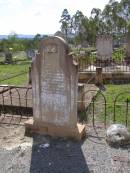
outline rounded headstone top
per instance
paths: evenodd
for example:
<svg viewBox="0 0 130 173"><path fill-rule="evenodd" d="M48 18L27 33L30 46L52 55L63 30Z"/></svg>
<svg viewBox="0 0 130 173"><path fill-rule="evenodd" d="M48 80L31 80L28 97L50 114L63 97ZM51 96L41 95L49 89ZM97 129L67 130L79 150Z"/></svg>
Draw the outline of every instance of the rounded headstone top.
<svg viewBox="0 0 130 173"><path fill-rule="evenodd" d="M98 35L97 37L97 41L98 39L102 40L113 39L112 35L108 34L103 34L105 35Z"/></svg>
<svg viewBox="0 0 130 173"><path fill-rule="evenodd" d="M67 48L65 49L69 49L69 47L66 41L66 39L65 41L62 37L56 36L52 36L48 37L42 40L40 46L40 48L42 48L46 45L53 44L57 44L61 46L63 45Z"/></svg>

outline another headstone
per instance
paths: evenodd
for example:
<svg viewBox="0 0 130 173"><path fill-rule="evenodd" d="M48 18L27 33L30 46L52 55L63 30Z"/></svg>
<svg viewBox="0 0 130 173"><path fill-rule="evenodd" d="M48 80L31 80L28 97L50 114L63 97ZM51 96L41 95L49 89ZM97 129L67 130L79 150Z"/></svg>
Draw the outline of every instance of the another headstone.
<svg viewBox="0 0 130 173"><path fill-rule="evenodd" d="M77 66L73 65L73 60L71 56L69 56L69 49L67 44L65 40L60 37L54 37L49 37L41 42L39 53L38 57L33 61L32 70L32 79L33 101L33 113L34 119L31 124L31 128L37 129L36 131L43 134L47 134L53 136L73 137L79 140L83 134L85 129L83 125L77 124L77 100L78 78L78 71Z"/></svg>
<svg viewBox="0 0 130 173"><path fill-rule="evenodd" d="M27 53L26 51L28 59L33 59L31 60L35 59L37 52L37 50L31 49L32 50L27 50Z"/></svg>
<svg viewBox="0 0 130 173"><path fill-rule="evenodd" d="M113 59L112 58L113 46L113 41L112 36L106 35L101 35L97 37L96 45L97 51L97 59L100 60L104 61L109 60Z"/></svg>
<svg viewBox="0 0 130 173"><path fill-rule="evenodd" d="M12 54L11 52L7 51L5 54L5 64L12 64L13 63Z"/></svg>
<svg viewBox="0 0 130 173"><path fill-rule="evenodd" d="M126 59L130 61L130 34L129 34L126 39Z"/></svg>

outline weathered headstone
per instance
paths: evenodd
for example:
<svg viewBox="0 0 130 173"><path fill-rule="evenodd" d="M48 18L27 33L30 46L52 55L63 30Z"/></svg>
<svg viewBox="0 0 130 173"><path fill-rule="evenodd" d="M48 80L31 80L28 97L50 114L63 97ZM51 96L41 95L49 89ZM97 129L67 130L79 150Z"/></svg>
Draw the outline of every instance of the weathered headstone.
<svg viewBox="0 0 130 173"><path fill-rule="evenodd" d="M6 52L5 55L5 63L8 64L12 64L13 63L12 54L11 52Z"/></svg>
<svg viewBox="0 0 130 173"><path fill-rule="evenodd" d="M59 136L72 137L80 139L84 131L84 126L77 124L77 100L78 78L78 71L77 67L73 63L73 59L68 55L69 51L68 46L64 39L54 36L56 37L49 37L41 42L39 53L38 57L33 61L32 70L32 79L33 101L33 112L34 120L32 123L32 128L37 129L37 132L54 136Z"/></svg>
<svg viewBox="0 0 130 173"><path fill-rule="evenodd" d="M130 61L130 34L129 34L126 39L126 59Z"/></svg>
<svg viewBox="0 0 130 173"><path fill-rule="evenodd" d="M31 60L35 59L37 52L37 50L31 49L32 50L27 50L27 53L26 51L28 59L33 59Z"/></svg>
<svg viewBox="0 0 130 173"><path fill-rule="evenodd" d="M112 36L106 35L101 35L99 36L98 36L96 41L97 55L97 59L100 60L104 61L109 60L112 58L113 46L113 41Z"/></svg>

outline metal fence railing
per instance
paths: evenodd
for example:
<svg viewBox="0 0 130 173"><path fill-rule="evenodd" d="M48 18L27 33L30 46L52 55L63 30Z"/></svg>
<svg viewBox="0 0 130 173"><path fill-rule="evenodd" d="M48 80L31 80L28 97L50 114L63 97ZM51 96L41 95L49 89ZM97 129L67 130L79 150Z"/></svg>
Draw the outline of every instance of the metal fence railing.
<svg viewBox="0 0 130 173"><path fill-rule="evenodd" d="M105 60L107 61L99 60L94 60L92 59L91 61L86 58L87 59L80 59L78 60L79 68L79 72L94 72L96 71L96 67L102 67L104 73L105 72L129 72L130 70L130 60L121 60L117 61L113 60Z"/></svg>
<svg viewBox="0 0 130 173"><path fill-rule="evenodd" d="M87 71L88 72L94 72L96 71L96 67L101 67L103 68L103 72L111 72L116 71L125 72L129 72L130 70L130 59L125 57L125 53L124 49L117 49L119 50L114 50L112 55L113 56L108 59L105 58L107 57L101 57L99 58L101 59L97 58L97 51L93 53L94 52L90 52L88 56L88 54L80 55L80 54L75 58L78 63L79 67L79 72Z"/></svg>
<svg viewBox="0 0 130 173"><path fill-rule="evenodd" d="M109 99L103 92L99 90L99 91L94 90L90 90L85 92L84 92L82 96L82 104L85 104L85 102L89 102L84 98L88 98L85 96L89 93L97 92L97 93L92 99L87 107L79 113L85 114L82 120L82 121L86 121L88 123L92 123L93 126L100 125L98 124L103 124L105 128L113 123L120 123L125 125L128 127L130 127L130 92L126 91L120 93L113 97L113 100L110 101L110 97Z"/></svg>
<svg viewBox="0 0 130 173"><path fill-rule="evenodd" d="M91 122L93 126L95 126L99 124L104 124L104 128L113 123L119 123L124 124L129 127L130 127L130 92L126 91L119 93L113 97L113 100L110 100L110 97L108 97L100 90L88 90L82 94L81 100L81 104L85 104L88 106L79 113L85 113L83 118L82 121L86 121L86 123ZM6 86L0 86L0 124L20 124L24 125L25 121L30 117L33 115L32 96L32 87L26 87ZM90 92L98 93L96 94L92 94L93 96L89 103L88 104L87 94L90 98ZM79 122L80 120L80 114L79 115Z"/></svg>
<svg viewBox="0 0 130 173"><path fill-rule="evenodd" d="M25 87L7 86L0 86L0 123L15 124L19 124L23 122L23 121L27 119L31 116L32 116L32 88L30 87Z"/></svg>

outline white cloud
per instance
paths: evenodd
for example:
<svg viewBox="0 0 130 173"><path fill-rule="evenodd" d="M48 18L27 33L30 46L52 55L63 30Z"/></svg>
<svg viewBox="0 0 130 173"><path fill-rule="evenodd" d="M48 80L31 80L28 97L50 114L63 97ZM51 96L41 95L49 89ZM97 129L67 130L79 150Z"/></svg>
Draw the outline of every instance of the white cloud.
<svg viewBox="0 0 130 173"><path fill-rule="evenodd" d="M94 7L103 9L104 5L108 3L109 0L81 0L79 1L73 0L25 0L0 0L0 6L2 7L0 13L0 22L1 20L0 34L9 34L9 32L13 30L17 33L32 34L40 33L43 34L50 33L54 33L61 28L59 22L63 9L67 8L70 14L72 15L78 10L82 11L85 15L89 16L91 11Z"/></svg>
<svg viewBox="0 0 130 173"><path fill-rule="evenodd" d="M8 8L13 8L17 7L17 8L21 6L22 5L22 1L20 0L0 0L0 6L2 6Z"/></svg>

